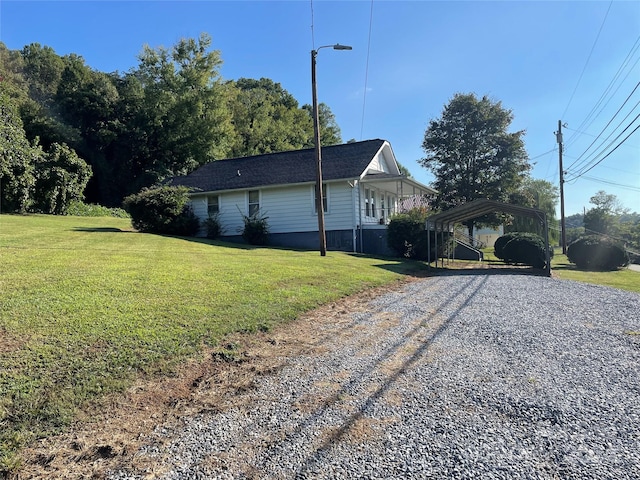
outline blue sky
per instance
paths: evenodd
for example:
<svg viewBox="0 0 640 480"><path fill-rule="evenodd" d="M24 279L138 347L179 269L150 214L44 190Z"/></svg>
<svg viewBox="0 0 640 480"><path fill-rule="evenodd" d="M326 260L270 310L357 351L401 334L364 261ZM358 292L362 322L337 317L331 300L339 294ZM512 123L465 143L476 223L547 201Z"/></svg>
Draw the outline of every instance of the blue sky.
<svg viewBox="0 0 640 480"><path fill-rule="evenodd" d="M555 134L558 120L566 123L564 169L569 171L565 185L566 215L590 208L589 198L600 189L616 195L627 208L640 212L640 130L634 133L612 153L608 153L639 125L640 79L640 1L493 1L328 1L324 0L256 1L58 1L0 0L0 40L13 50L34 42L52 47L59 55L74 53L81 55L90 67L104 72L126 71L137 66L137 56L143 45L170 47L183 37L196 37L202 32L209 33L224 62L220 72L225 79L266 77L280 83L302 104L311 103L310 50L337 43L353 46L353 51L320 50L317 60L318 97L334 111L344 140L381 138L389 140L398 160L420 181L428 184L433 177L415 161L423 156L421 145L429 120L438 117L455 92L487 95L513 112L512 130L526 130L525 142L533 167L532 176L558 184L558 154ZM597 165L576 180L574 175L600 161Z"/></svg>

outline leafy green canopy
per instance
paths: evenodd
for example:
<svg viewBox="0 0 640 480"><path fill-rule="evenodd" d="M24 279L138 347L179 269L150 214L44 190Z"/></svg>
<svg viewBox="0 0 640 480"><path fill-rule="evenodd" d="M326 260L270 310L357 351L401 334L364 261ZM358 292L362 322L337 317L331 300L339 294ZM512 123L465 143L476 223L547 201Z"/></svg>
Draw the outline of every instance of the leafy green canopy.
<svg viewBox="0 0 640 480"><path fill-rule="evenodd" d="M266 78L223 81L220 74L222 62L220 52L211 48L211 38L203 33L197 39L183 38L170 48L143 47L136 67L124 73L105 73L91 69L76 53L58 57L52 48L35 43L26 46L20 51L10 51L0 42L0 83L18 108L26 141L39 143L46 151L55 143L67 145L92 167L93 174L84 193L89 202L120 207L123 198L175 175L183 175L212 160L313 147L313 125L310 105L302 106L278 83ZM322 144L327 145L341 143L340 130L328 106L320 104L319 111Z"/></svg>
<svg viewBox="0 0 640 480"><path fill-rule="evenodd" d="M13 212L21 212L34 211L47 213L64 214L72 201L82 200L83 192L91 175L91 168L66 145L53 143L46 152L36 141L30 143L27 139L14 100L4 93L0 93L0 211Z"/></svg>
<svg viewBox="0 0 640 480"><path fill-rule="evenodd" d="M31 146L25 135L15 104L5 95L0 95L0 211L26 211L32 203L31 192L35 182L34 169L35 161L40 155L40 151L36 148Z"/></svg>
<svg viewBox="0 0 640 480"><path fill-rule="evenodd" d="M518 191L510 195L509 202L518 205L540 209L545 212L549 229L549 239L551 243L559 239L559 227L555 212L559 197L558 187L554 185L549 181L527 177ZM514 216L505 220L505 232L528 232L535 233L544 238L543 224L537 219L523 216Z"/></svg>
<svg viewBox="0 0 640 480"><path fill-rule="evenodd" d="M508 202L510 194L519 190L530 169L523 141L524 131L509 133L508 129L513 119L512 111L503 108L500 102L494 102L485 96L479 99L473 94L465 94L457 93L445 107L440 118L431 120L425 133L422 147L426 156L418 162L434 174L435 178L433 185L440 193L436 200L435 208L445 210L479 198ZM498 223L496 218L486 217L478 220L479 223ZM470 220L465 223L471 232L475 220Z"/></svg>

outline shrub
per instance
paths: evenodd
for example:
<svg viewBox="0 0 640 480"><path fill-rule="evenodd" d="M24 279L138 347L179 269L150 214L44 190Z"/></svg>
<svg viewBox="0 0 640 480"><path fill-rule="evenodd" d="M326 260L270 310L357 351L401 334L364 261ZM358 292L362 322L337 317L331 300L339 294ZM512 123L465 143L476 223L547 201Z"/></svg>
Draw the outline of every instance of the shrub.
<svg viewBox="0 0 640 480"><path fill-rule="evenodd" d="M199 221L193 212L189 204L188 189L184 187L163 186L154 188L145 188L138 193L129 196L124 199L123 205L126 211L131 215L133 227L137 230L143 232L187 236L194 236L199 231Z"/></svg>
<svg viewBox="0 0 640 480"><path fill-rule="evenodd" d="M506 243L502 249L503 260L508 263L515 263L527 265L542 269L546 266L546 250L544 241L537 234L521 234L514 237Z"/></svg>
<svg viewBox="0 0 640 480"><path fill-rule="evenodd" d="M518 261L511 260L505 255L504 250L505 246L512 240L519 238L527 239L531 242L541 245L543 254L543 258L546 258L545 251L545 242L539 235L525 232L509 232L499 237L494 244L494 253L497 258L507 262L511 261L514 263L526 263ZM552 248L550 248L549 253L551 258L553 257L554 253Z"/></svg>
<svg viewBox="0 0 640 480"><path fill-rule="evenodd" d="M111 208L93 204L87 204L78 200L71 201L67 210L66 214L72 216L95 217L100 217L107 216L121 218L130 218L130 216L124 209L118 208Z"/></svg>
<svg viewBox="0 0 640 480"><path fill-rule="evenodd" d="M522 234L519 232L511 232L503 235L497 238L494 244L494 253L497 258L504 260L504 256L503 251L504 247L508 242Z"/></svg>
<svg viewBox="0 0 640 480"><path fill-rule="evenodd" d="M164 233L171 235L184 236L194 236L199 232L200 226L200 221L193 211L190 205L186 205L181 214L176 217L174 221L169 224L167 229Z"/></svg>
<svg viewBox="0 0 640 480"><path fill-rule="evenodd" d="M269 228L267 220L269 219L263 213L258 210L253 214L249 216L243 214L244 228L242 234L242 238L248 243L252 245L266 245L268 240Z"/></svg>
<svg viewBox="0 0 640 480"><path fill-rule="evenodd" d="M620 245L603 237L590 235L582 237L570 244L567 249L567 256L569 261L574 264L580 269L602 271L608 271L623 267L629 264L629 257L624 248Z"/></svg>
<svg viewBox="0 0 640 480"><path fill-rule="evenodd" d="M425 224L427 213L422 209L413 209L408 212L397 214L392 217L387 228L387 242L389 247L400 257L426 259L427 244L425 228Z"/></svg>
<svg viewBox="0 0 640 480"><path fill-rule="evenodd" d="M224 229L221 224L219 219L219 215L220 214L216 213L210 216L202 223L206 231L206 237L210 239L216 239L220 237L224 233Z"/></svg>
<svg viewBox="0 0 640 480"><path fill-rule="evenodd" d="M407 212L394 215L391 219L387 228L387 245L400 257L422 260L428 260L428 247L429 243L426 229L425 229L428 213L426 209L422 208L415 208ZM435 247L435 232L430 232L431 258L434 261L437 257ZM440 252L443 252L446 245L450 238L448 232L443 235L447 238L443 241L440 240L440 232L438 232L438 245Z"/></svg>

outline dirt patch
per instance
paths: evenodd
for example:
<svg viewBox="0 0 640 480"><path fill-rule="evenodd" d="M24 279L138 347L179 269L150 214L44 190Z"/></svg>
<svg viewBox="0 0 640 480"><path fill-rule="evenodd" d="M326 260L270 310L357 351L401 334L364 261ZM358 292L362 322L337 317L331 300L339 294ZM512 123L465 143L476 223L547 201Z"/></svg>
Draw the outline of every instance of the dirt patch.
<svg viewBox="0 0 640 480"><path fill-rule="evenodd" d="M12 353L22 348L26 344L27 340L23 338L19 338L15 336L10 334L3 329L0 329L0 354Z"/></svg>
<svg viewBox="0 0 640 480"><path fill-rule="evenodd" d="M236 334L225 339L225 345L233 345L233 355L221 354L220 349L204 348L200 356L185 363L170 377L140 380L123 394L110 396L79 414L77 422L67 433L41 440L24 451L24 464L16 478L42 479L58 478L73 479L105 478L107 471L123 469L145 472L151 479L160 474L148 456L144 458L136 454L142 445L167 441L153 432L159 427L168 432L180 428L182 418L205 412L220 412L232 407L239 407L246 397L239 394L253 388L255 378L276 372L300 355L310 355L324 353L327 339L349 334L353 324L352 313L365 310L371 299L398 288L404 283L415 281L417 277L407 277L401 282L345 298L307 313L295 321L277 328L271 332L248 335ZM370 425L363 419L352 432L357 439L370 437ZM309 398L309 403L300 405L301 409L318 408Z"/></svg>

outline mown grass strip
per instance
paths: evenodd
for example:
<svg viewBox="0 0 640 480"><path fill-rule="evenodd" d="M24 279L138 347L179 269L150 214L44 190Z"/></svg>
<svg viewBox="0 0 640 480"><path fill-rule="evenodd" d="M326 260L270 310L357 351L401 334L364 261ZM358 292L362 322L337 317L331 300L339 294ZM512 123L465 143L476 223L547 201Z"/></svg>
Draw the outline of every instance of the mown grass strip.
<svg viewBox="0 0 640 480"><path fill-rule="evenodd" d="M640 293L640 273L626 268L613 271L603 272L578 270L575 265L571 264L567 259L566 255L556 252L552 261L552 271L557 278L612 287L633 292Z"/></svg>
<svg viewBox="0 0 640 480"><path fill-rule="evenodd" d="M324 259L317 252L247 247L200 240L142 234L131 231L129 220L105 217L0 216L0 226L0 472L17 468L19 450L34 439L58 432L69 424L80 407L106 394L124 390L139 374L154 375L170 372L177 363L198 352L203 345L215 345L229 332L266 330L319 305L369 287L388 283L425 268L418 262L385 260L330 251Z"/></svg>

